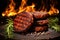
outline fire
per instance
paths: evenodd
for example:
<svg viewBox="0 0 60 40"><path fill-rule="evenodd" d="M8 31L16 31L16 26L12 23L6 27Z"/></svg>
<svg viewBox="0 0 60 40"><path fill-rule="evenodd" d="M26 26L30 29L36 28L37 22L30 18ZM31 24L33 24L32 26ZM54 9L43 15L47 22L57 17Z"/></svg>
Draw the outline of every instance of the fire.
<svg viewBox="0 0 60 40"><path fill-rule="evenodd" d="M31 12L35 11L34 6L35 8L35 4L33 2L31 6L27 6L26 4L27 0L22 0L21 5L19 8L18 12L16 12L15 8L14 10L15 6L15 2L14 4L13 0L11 0L11 4L10 2L9 8L7 8L5 12L2 13L2 16L9 16L7 17L17 15L19 13L24 12L22 11Z"/></svg>
<svg viewBox="0 0 60 40"><path fill-rule="evenodd" d="M8 8L6 8L6 11L2 13L2 16L9 16L7 17L12 16L16 14L15 8L14 10L15 6L15 2L14 4L13 0L9 0L12 2L10 3Z"/></svg>
<svg viewBox="0 0 60 40"><path fill-rule="evenodd" d="M55 6L51 6L51 7L48 13L50 15L54 14L58 14L59 12L59 10L55 8L53 7Z"/></svg>
<svg viewBox="0 0 60 40"><path fill-rule="evenodd" d="M26 8L26 12L34 12L35 10L34 6L35 8L35 4L31 3L33 4L31 6L27 6Z"/></svg>
<svg viewBox="0 0 60 40"><path fill-rule="evenodd" d="M35 11L34 6L35 8L35 4L33 2L31 6L26 6L26 4L27 0L22 0L21 5L19 8L18 14L19 13L24 11L29 12L33 11L31 12Z"/></svg>
<svg viewBox="0 0 60 40"><path fill-rule="evenodd" d="M19 8L18 14L19 13L25 11L25 7L27 0L22 0L21 5Z"/></svg>
<svg viewBox="0 0 60 40"><path fill-rule="evenodd" d="M9 0L12 2L10 3L8 8L6 8L5 12L2 13L2 16L6 16L11 17L9 16L14 16L24 11L27 12L32 12L36 11L35 8L35 4L33 2L32 5L28 6L27 4L27 0L22 0L21 4L18 9L19 10L15 10L15 5L16 5L13 0ZM53 6L51 6L50 11L49 9L48 13L47 10L45 7L45 5L43 5L41 10L38 12L42 11L43 12L47 12L48 14L50 15L54 14L58 14L59 12L60 11ZM44 4L43 1L42 4Z"/></svg>

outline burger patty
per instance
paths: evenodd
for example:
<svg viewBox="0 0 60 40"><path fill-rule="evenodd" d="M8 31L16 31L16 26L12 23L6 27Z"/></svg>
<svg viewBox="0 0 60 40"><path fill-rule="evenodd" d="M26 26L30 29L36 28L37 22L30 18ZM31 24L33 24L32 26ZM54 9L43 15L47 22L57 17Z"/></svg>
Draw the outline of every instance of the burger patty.
<svg viewBox="0 0 60 40"><path fill-rule="evenodd" d="M33 15L31 13L25 12L21 12L23 13L18 14L15 18L13 23L15 32L23 32L28 30L32 24L33 22Z"/></svg>
<svg viewBox="0 0 60 40"><path fill-rule="evenodd" d="M38 19L37 24L41 25L45 25L49 23L48 20L49 19L44 19L46 20L39 20Z"/></svg>
<svg viewBox="0 0 60 40"><path fill-rule="evenodd" d="M47 17L48 15L48 13L46 12L33 12L34 17L37 19L42 19Z"/></svg>
<svg viewBox="0 0 60 40"><path fill-rule="evenodd" d="M35 29L36 32L40 32L45 31L49 28L46 26L36 26Z"/></svg>

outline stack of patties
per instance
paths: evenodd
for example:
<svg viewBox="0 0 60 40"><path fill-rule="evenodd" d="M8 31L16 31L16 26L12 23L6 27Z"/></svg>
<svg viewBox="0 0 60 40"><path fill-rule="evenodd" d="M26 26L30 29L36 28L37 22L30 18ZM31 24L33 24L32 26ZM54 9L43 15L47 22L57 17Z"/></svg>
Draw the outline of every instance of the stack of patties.
<svg viewBox="0 0 60 40"><path fill-rule="evenodd" d="M13 22L14 27L14 31L17 32L25 32L29 31L27 32L32 31L41 32L39 31L43 32L41 31L46 31L48 28L47 23L48 25L48 18L47 20L48 14L47 12L31 12L33 13L27 12L23 12L19 14L14 18L14 24Z"/></svg>
<svg viewBox="0 0 60 40"><path fill-rule="evenodd" d="M48 29L48 18L47 20L48 16L48 13L46 12L41 12L43 11L39 12L34 12L33 14L35 23L34 21L34 30L37 32L41 32L49 30Z"/></svg>

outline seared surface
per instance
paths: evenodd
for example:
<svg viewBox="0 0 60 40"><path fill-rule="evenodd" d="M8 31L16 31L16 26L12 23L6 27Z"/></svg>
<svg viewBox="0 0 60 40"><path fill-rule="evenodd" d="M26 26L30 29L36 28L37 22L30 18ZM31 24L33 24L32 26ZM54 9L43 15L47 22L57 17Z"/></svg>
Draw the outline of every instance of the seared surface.
<svg viewBox="0 0 60 40"><path fill-rule="evenodd" d="M23 32L28 30L33 22L33 17L31 13L25 12L20 13L19 16L18 14L14 20L14 30L17 32Z"/></svg>
<svg viewBox="0 0 60 40"><path fill-rule="evenodd" d="M48 19L44 19L46 20L39 20L38 19L37 24L41 25L45 25L49 23Z"/></svg>
<svg viewBox="0 0 60 40"><path fill-rule="evenodd" d="M36 26L35 29L36 32L42 32L48 30L48 27L46 26Z"/></svg>
<svg viewBox="0 0 60 40"><path fill-rule="evenodd" d="M48 13L46 12L33 12L34 17L37 19L42 19L47 17L48 15Z"/></svg>

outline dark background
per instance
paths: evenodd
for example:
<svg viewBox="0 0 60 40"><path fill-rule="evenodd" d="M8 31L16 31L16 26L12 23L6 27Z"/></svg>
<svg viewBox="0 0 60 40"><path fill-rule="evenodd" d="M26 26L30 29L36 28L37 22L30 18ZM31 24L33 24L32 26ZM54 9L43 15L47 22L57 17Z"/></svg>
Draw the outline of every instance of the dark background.
<svg viewBox="0 0 60 40"><path fill-rule="evenodd" d="M41 9L44 5L47 10L51 9L50 8L50 4L52 4L53 5L54 4L56 8L60 10L60 1L58 0L53 0L51 1L51 0L28 0L27 3L27 5L31 5L33 1L34 4L35 2L36 7L35 7L37 11L40 7ZM6 17L2 17L2 15L1 15L4 10L5 12L6 7L9 5L10 1L11 0L0 0L0 25L2 25L6 23L6 19L8 19ZM19 5L21 4L21 0L14 0L15 4L16 2L15 10L18 9ZM3 39L4 37L0 35L0 38ZM60 16L60 12L58 16L59 18ZM55 2L53 3L52 2L52 1ZM43 1L44 3L41 2ZM60 38L59 36L58 38ZM57 2L57 3L56 4L56 2ZM2 23L3 22L5 23ZM53 39L52 38L52 40L53 40ZM55 38L55 40L56 40L56 39Z"/></svg>
<svg viewBox="0 0 60 40"><path fill-rule="evenodd" d="M43 5L48 11L50 8L50 4L54 5L53 4L56 6L54 7L60 10L60 1L58 0L28 0L27 3L27 5L31 5L33 1L33 4L34 2L36 6L35 7L36 10L39 10L41 8L42 9ZM10 1L11 0L0 0L0 25L2 25L1 21L2 22L6 22L6 17L2 17L2 15L1 15L4 10L5 12L6 7L9 5ZM21 1L23 0L14 0L15 4L16 2L15 10L19 8L18 7L21 5Z"/></svg>

